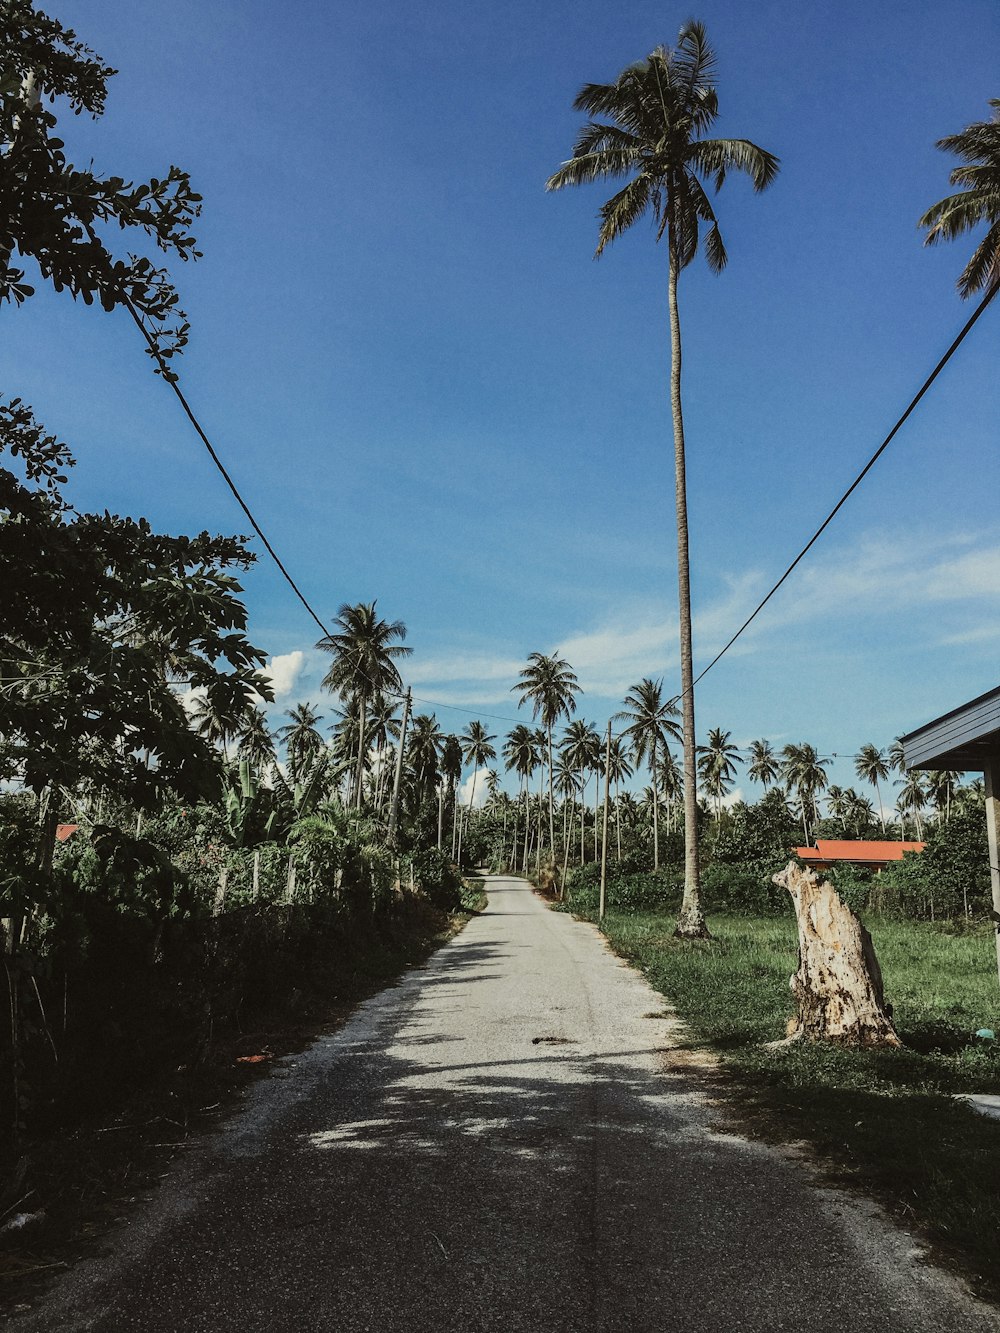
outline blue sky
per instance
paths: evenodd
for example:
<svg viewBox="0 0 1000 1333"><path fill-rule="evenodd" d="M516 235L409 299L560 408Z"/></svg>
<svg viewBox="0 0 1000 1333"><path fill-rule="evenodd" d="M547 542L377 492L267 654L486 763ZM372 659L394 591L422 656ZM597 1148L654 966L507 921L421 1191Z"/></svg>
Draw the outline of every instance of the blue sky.
<svg viewBox="0 0 1000 1333"><path fill-rule="evenodd" d="M562 651L587 687L580 712L600 725L640 675L677 683L672 453L667 395L666 254L643 223L594 263L599 187L547 196L543 181L570 152L579 121L570 104L583 81L604 80L676 33L689 11L651 3L454 4L226 3L54 0L50 7L119 70L102 122L61 121L75 157L140 179L182 164L206 200L197 233L205 258L176 274L194 331L181 370L186 391L261 521L322 616L376 596L385 615L408 623L413 689L423 697L514 719L511 683L530 650ZM717 201L731 266L717 278L699 261L681 280L697 660L705 663L779 573L873 449L969 313L953 290L970 245L923 249L915 219L946 191L950 161L933 142L988 114L1000 26L995 0L956 0L950 4L706 0L696 8L719 54L720 133L750 137L782 158L781 176L763 197L734 177ZM737 739L810 740L828 755L884 742L998 683L1000 531L996 390L1000 311L992 309L809 561L698 691L699 731L720 724ZM77 450L77 504L145 514L164 528L238 530L246 525L168 391L153 376L130 323L45 292L19 312L4 309L3 381ZM311 623L265 559L245 584L254 641L285 660L276 712L316 692L322 668ZM457 731L469 717L439 708L442 724Z"/></svg>

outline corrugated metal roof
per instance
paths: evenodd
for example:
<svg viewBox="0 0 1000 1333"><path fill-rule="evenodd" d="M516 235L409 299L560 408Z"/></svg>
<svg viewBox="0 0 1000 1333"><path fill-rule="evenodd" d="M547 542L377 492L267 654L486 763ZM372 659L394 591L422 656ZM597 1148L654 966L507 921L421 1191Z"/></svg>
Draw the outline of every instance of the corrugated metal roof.
<svg viewBox="0 0 1000 1333"><path fill-rule="evenodd" d="M930 722L901 738L907 768L921 768L963 771L983 771L987 764L1000 760L1000 686Z"/></svg>

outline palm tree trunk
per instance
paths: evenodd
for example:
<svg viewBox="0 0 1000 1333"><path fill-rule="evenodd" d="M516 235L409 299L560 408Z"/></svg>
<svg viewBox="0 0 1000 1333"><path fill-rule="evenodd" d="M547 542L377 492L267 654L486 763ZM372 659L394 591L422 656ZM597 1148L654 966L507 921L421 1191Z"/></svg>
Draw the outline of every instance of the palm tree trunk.
<svg viewBox="0 0 1000 1333"><path fill-rule="evenodd" d="M884 836L886 832L886 827L884 811L881 799L880 788L877 776L874 783L876 789L878 804L879 802L879 812L883 835Z"/></svg>
<svg viewBox="0 0 1000 1333"><path fill-rule="evenodd" d="M356 773L355 805L360 811L362 800L363 776L363 768L365 753L366 714L366 697L361 693L360 701L358 748L358 757Z"/></svg>
<svg viewBox="0 0 1000 1333"><path fill-rule="evenodd" d="M615 802L616 825L617 847L617 859L620 864L621 861L621 818L620 795L620 784L616 781Z"/></svg>
<svg viewBox="0 0 1000 1333"><path fill-rule="evenodd" d="M444 798L444 790L443 783L439 783L438 788L438 826L437 847L439 851L442 849L443 837L443 820Z"/></svg>
<svg viewBox="0 0 1000 1333"><path fill-rule="evenodd" d="M530 830L529 789L528 777L526 773L523 779L524 785L524 808L525 816L524 839L524 844L522 868L522 874L527 874Z"/></svg>
<svg viewBox="0 0 1000 1333"><path fill-rule="evenodd" d="M686 487L686 458L681 396L681 335L677 296L679 261L673 220L668 227L669 257L668 300L671 350L670 392L674 442L681 683L685 827L685 888L675 934L688 938L706 937L708 933L700 898L698 849L695 721L688 526Z"/></svg>
<svg viewBox="0 0 1000 1333"><path fill-rule="evenodd" d="M600 803L600 771L595 769L595 796L594 819L594 843L595 863L600 860L599 841L599 827L600 821L599 817Z"/></svg>
<svg viewBox="0 0 1000 1333"><path fill-rule="evenodd" d="M552 724L550 723L547 728L548 750L548 796L549 818L550 848L554 858L554 820L553 797L553 758L552 735Z"/></svg>
<svg viewBox="0 0 1000 1333"><path fill-rule="evenodd" d="M655 740L651 743L650 758L650 776L653 799L653 843L654 847L653 866L655 872L659 867L658 830L658 796L656 772L656 748Z"/></svg>

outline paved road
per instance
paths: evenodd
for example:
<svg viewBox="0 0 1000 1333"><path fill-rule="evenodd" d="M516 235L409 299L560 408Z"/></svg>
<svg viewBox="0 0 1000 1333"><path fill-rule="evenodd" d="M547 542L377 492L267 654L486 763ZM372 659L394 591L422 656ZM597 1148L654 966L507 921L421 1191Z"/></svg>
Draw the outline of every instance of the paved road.
<svg viewBox="0 0 1000 1333"><path fill-rule="evenodd" d="M274 1333L439 1333L502 1330L506 1333L728 1332L809 1328L809 1333L909 1333L999 1329L995 1315L965 1299L948 1278L914 1261L912 1240L888 1227L873 1209L817 1188L795 1159L709 1129L713 1111L686 1077L665 1073L662 1052L678 1035L657 994L609 953L593 928L547 910L521 880L493 879L488 911L400 985L364 1004L341 1031L322 1040L250 1092L246 1109L200 1149L114 1239L109 1257L80 1265L16 1329Z"/></svg>

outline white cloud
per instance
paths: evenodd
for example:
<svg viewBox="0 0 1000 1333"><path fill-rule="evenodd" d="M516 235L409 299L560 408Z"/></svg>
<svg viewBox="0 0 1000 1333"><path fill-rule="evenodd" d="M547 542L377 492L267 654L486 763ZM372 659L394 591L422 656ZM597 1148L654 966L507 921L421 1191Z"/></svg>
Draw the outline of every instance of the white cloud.
<svg viewBox="0 0 1000 1333"><path fill-rule="evenodd" d="M406 665L407 682L414 685L421 683L451 681L508 681L513 683L525 663L514 657L506 658L485 654L450 654L444 657L416 659Z"/></svg>
<svg viewBox="0 0 1000 1333"><path fill-rule="evenodd" d="M270 678L276 701L286 697L292 692L305 664L305 653L301 650L295 650L289 653L273 656L262 670L262 674Z"/></svg>
<svg viewBox="0 0 1000 1333"><path fill-rule="evenodd" d="M490 770L486 768L476 769L475 775L470 775L461 785L459 789L459 803L467 807L472 793L473 779L475 776L475 791L474 808L481 808L485 803L489 795L486 778Z"/></svg>

